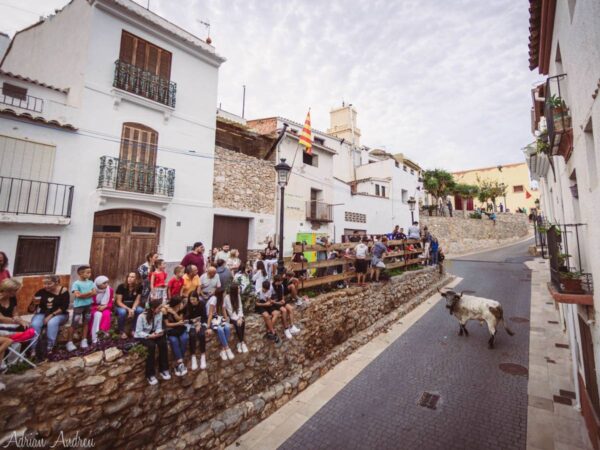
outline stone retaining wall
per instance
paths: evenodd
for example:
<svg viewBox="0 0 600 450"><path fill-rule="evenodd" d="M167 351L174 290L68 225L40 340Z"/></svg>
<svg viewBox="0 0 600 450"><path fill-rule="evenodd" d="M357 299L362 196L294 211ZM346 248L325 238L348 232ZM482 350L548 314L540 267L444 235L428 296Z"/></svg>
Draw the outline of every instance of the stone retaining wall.
<svg viewBox="0 0 600 450"><path fill-rule="evenodd" d="M495 224L485 216L481 219L462 218L462 211L455 211L453 217L420 216L421 224L428 226L430 232L437 237L446 255L457 255L493 247L523 239L532 233L533 228L525 214L498 214L498 218Z"/></svg>
<svg viewBox="0 0 600 450"><path fill-rule="evenodd" d="M207 371L188 372L186 376L151 386L144 380L143 361L135 355L123 355L115 348L62 362L46 363L21 375L2 375L0 379L8 388L0 394L0 436L8 436L15 431L31 436L37 435L51 443L60 435L93 438L96 448L222 448L280 407L316 380L349 354L417 305L444 282L444 277L433 267L416 272L407 272L385 283L339 290L316 297L298 313L303 334L277 348L263 338L264 326L260 318L253 315L247 319L247 337L250 353L236 356L235 360L226 362L219 360L217 345L214 338L208 348L209 366Z"/></svg>

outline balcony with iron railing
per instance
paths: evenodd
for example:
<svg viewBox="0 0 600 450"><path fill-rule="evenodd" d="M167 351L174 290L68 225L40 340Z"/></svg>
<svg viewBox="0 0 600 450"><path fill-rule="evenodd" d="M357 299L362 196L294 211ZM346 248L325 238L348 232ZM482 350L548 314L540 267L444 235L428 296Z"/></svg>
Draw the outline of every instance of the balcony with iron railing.
<svg viewBox="0 0 600 450"><path fill-rule="evenodd" d="M0 94L0 104L25 110L39 113L43 113L44 104L44 100L40 98L34 96L28 95L22 95L19 93L12 93L9 91L2 91Z"/></svg>
<svg viewBox="0 0 600 450"><path fill-rule="evenodd" d="M586 224L554 224L547 227L538 227L545 232L550 264L550 278L549 289L555 300L561 303L570 303L593 306L593 281L592 274L586 272L582 263L580 248L580 228Z"/></svg>
<svg viewBox="0 0 600 450"><path fill-rule="evenodd" d="M315 222L333 222L333 206L334 205L316 201L306 201L306 216L307 220Z"/></svg>
<svg viewBox="0 0 600 450"><path fill-rule="evenodd" d="M109 189L157 196L174 197L175 177L175 169L132 161L125 160L109 156L102 156L100 159L100 170L98 184L98 189Z"/></svg>
<svg viewBox="0 0 600 450"><path fill-rule="evenodd" d="M115 63L115 69L113 87L144 97L172 108L175 108L176 100L176 83L158 76L143 69L117 59Z"/></svg>
<svg viewBox="0 0 600 450"><path fill-rule="evenodd" d="M74 186L48 182L7 177L0 177L0 222L38 222L39 220L20 218L14 217L20 215L53 217L66 219L70 218L74 192Z"/></svg>
<svg viewBox="0 0 600 450"><path fill-rule="evenodd" d="M565 90L566 74L562 74L555 76L549 77L546 82L545 89L544 115L546 120L547 134L548 150L551 155L560 155L564 157L565 161L569 160L573 147L573 135L571 115L568 106L565 101L566 88Z"/></svg>

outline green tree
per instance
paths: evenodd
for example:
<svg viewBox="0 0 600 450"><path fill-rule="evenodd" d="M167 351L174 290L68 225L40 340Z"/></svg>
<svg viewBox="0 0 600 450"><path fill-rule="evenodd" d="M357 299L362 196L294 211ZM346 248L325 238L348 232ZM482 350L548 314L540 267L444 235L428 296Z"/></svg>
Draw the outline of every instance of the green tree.
<svg viewBox="0 0 600 450"><path fill-rule="evenodd" d="M492 202L494 211L496 211L496 199L502 197L506 194L507 186L503 183L498 182L500 181L487 179L483 180L478 178L479 188L479 193L478 198L482 203L486 203L488 199Z"/></svg>
<svg viewBox="0 0 600 450"><path fill-rule="evenodd" d="M466 217L466 205L468 200L477 197L479 193L479 186L462 183L458 183L454 186L453 193L461 198L463 206L462 211L463 209L463 217Z"/></svg>
<svg viewBox="0 0 600 450"><path fill-rule="evenodd" d="M441 198L445 207L447 195L452 194L455 184L456 184L451 173L441 169L436 169L432 170L427 170L423 172L423 183L424 189L434 197L436 206L438 205Z"/></svg>

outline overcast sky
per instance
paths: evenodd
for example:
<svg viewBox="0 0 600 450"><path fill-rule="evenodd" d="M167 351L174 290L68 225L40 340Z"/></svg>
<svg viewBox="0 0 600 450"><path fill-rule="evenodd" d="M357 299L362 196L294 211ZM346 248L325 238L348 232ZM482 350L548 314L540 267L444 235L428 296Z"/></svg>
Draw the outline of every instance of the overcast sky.
<svg viewBox="0 0 600 450"><path fill-rule="evenodd" d="M323 131L329 127L329 111L343 102L354 104L358 112L358 126L362 132L361 144L383 148L392 153L403 152L424 167L458 170L523 161L522 147L533 140L530 133L530 88L541 76L528 70L528 2L509 0L369 0L285 0L149 0L152 10L202 38L206 37L207 29L200 21L211 22L210 34L217 52L228 59L220 68L218 98L224 110L241 114L242 84L246 84L246 119L279 115L302 123L310 106L313 126ZM0 0L0 30L11 34L65 4L68 0Z"/></svg>

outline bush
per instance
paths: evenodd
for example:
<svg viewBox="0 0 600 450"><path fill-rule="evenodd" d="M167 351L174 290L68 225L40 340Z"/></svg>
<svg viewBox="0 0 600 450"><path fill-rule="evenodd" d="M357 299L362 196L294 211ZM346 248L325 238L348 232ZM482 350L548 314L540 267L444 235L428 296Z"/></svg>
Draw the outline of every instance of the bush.
<svg viewBox="0 0 600 450"><path fill-rule="evenodd" d="M478 212L474 212L469 214L469 218L474 219L482 219L482 214Z"/></svg>
<svg viewBox="0 0 600 450"><path fill-rule="evenodd" d="M133 345L132 347L127 350L127 353L131 355L138 355L140 358L145 359L148 353L148 352L147 348L143 345L138 343L138 344Z"/></svg>

